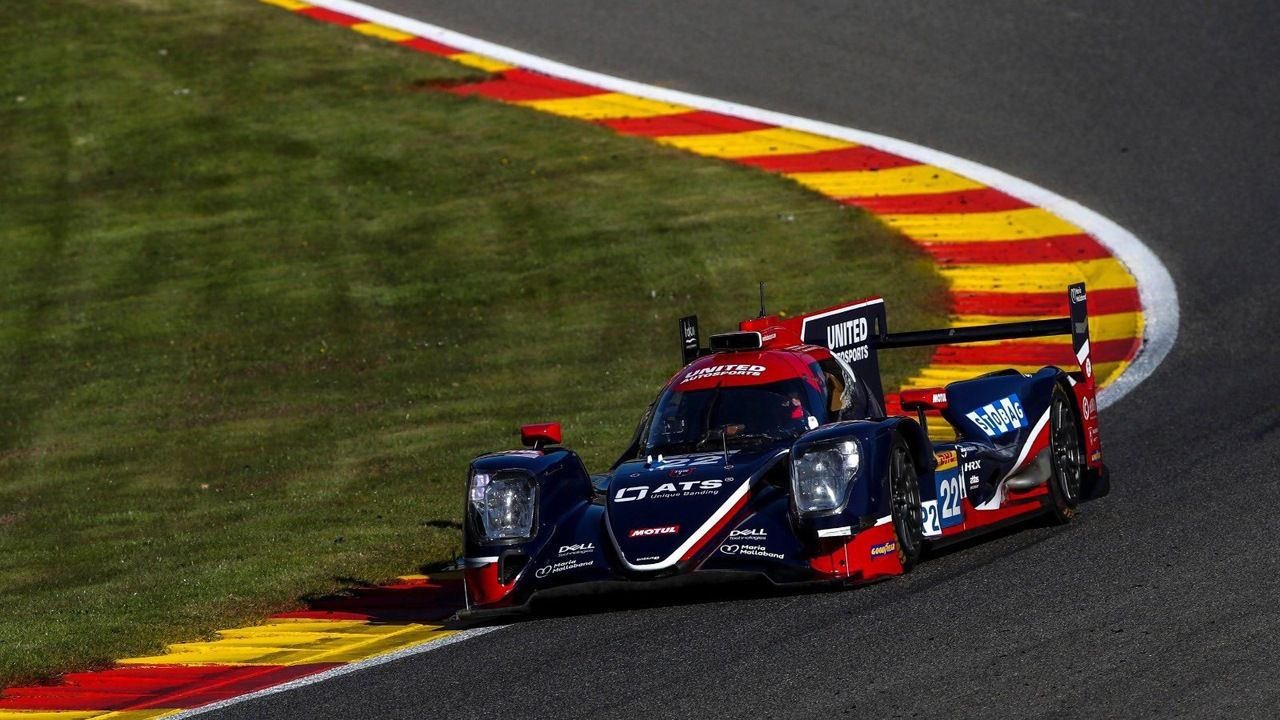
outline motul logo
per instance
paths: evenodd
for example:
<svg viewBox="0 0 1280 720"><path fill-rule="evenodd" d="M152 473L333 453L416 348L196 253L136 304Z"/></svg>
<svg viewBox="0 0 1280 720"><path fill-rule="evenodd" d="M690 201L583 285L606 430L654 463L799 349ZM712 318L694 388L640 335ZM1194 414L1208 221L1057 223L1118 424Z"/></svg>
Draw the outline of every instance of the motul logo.
<svg viewBox="0 0 1280 720"><path fill-rule="evenodd" d="M680 530L678 525L671 526L667 526L648 528L637 528L630 530L628 536L632 538L676 534Z"/></svg>

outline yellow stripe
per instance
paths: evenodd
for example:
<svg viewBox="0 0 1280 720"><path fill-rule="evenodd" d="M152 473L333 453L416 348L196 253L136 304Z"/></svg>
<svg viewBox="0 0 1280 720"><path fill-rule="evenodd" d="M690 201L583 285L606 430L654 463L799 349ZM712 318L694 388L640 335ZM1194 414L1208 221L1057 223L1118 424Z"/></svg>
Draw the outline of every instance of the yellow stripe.
<svg viewBox="0 0 1280 720"><path fill-rule="evenodd" d="M664 136L655 138L658 142L706 156L724 158L736 158L783 154L796 154L855 147L853 143L783 128L770 128L745 132L703 135Z"/></svg>
<svg viewBox="0 0 1280 720"><path fill-rule="evenodd" d="M526 101L515 103L523 106L558 115L586 120L652 117L689 112L692 108L616 93L604 93L583 97Z"/></svg>
<svg viewBox="0 0 1280 720"><path fill-rule="evenodd" d="M1039 238L1083 233L1079 228L1040 207L1000 212L882 215L880 219L913 239L926 242L983 241L998 241Z"/></svg>
<svg viewBox="0 0 1280 720"><path fill-rule="evenodd" d="M1042 365L1020 365L1007 364L975 365L932 365L923 369L904 384L904 389L939 387L954 382L971 379L990 372L1011 368L1026 373L1032 373L1040 369ZM1110 378L1116 372L1126 366L1127 362L1118 361L1105 363L1094 363L1094 373L1100 383Z"/></svg>
<svg viewBox="0 0 1280 720"><path fill-rule="evenodd" d="M1144 319L1141 312L1129 312L1104 315L1090 315L1089 322L1091 341L1098 342L1112 340L1129 339L1141 336ZM963 315L953 317L949 324L953 327L1038 320L1046 319L1042 316L1008 317ZM1069 336L1052 336L1021 341L996 341L998 342L1059 343L1067 344L1071 342ZM979 346L993 343L973 343L964 345Z"/></svg>
<svg viewBox="0 0 1280 720"><path fill-rule="evenodd" d="M219 631L217 641L169 644L167 654L121 660L122 665L227 664L280 664L289 665L324 662L348 663L447 636L455 632L435 625L415 624L374 625L363 621L277 620L262 625Z"/></svg>
<svg viewBox="0 0 1280 720"><path fill-rule="evenodd" d="M983 188L982 184L951 172L931 166L921 165L870 171L848 171L791 173L785 175L800 183L830 197L866 197L941 193Z"/></svg>
<svg viewBox="0 0 1280 720"><path fill-rule="evenodd" d="M928 435L931 442L950 442L956 440L956 432L945 420L938 418L930 418L928 422Z"/></svg>
<svg viewBox="0 0 1280 720"><path fill-rule="evenodd" d="M514 69L516 66L485 56L473 53L458 53L446 56L452 61L488 72L496 73Z"/></svg>
<svg viewBox="0 0 1280 720"><path fill-rule="evenodd" d="M384 26L375 23L367 22L352 25L350 29L365 35L378 38L392 42L402 42L414 38L414 35L406 33Z"/></svg>
<svg viewBox="0 0 1280 720"><path fill-rule="evenodd" d="M309 4L292 0L259 0L263 3L283 8L290 11L295 11L311 7Z"/></svg>
<svg viewBox="0 0 1280 720"><path fill-rule="evenodd" d="M995 264L939 267L938 271L948 282L950 291L1005 292L1049 292L1058 291L1071 282L1086 281L1089 290L1104 290L1134 287L1135 281L1121 263L1112 257L1071 263L1044 263L999 265Z"/></svg>

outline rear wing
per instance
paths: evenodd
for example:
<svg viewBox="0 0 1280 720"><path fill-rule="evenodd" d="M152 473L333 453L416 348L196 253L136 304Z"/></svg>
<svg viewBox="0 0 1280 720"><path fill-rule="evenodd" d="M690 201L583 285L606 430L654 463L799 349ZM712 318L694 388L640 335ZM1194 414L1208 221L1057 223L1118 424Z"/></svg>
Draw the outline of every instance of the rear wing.
<svg viewBox="0 0 1280 720"><path fill-rule="evenodd" d="M771 329L782 328L805 343L827 348L848 365L883 407L884 397L878 363L878 350L1067 335L1072 337L1072 347L1086 386L1081 394L1093 404L1094 382L1090 351L1087 305L1084 282L1067 286L1069 316L1041 320L894 333L888 332L884 300L878 297L864 299L791 318L763 317L740 324L741 331L761 331L766 344L772 339ZM713 350L701 347L697 316L688 316L680 319L682 358L684 365Z"/></svg>
<svg viewBox="0 0 1280 720"><path fill-rule="evenodd" d="M1041 320L896 333L882 333L874 342L876 350L912 347L1068 335L1072 337L1072 349L1086 382L1093 384L1086 292L1084 282L1068 286L1069 316Z"/></svg>

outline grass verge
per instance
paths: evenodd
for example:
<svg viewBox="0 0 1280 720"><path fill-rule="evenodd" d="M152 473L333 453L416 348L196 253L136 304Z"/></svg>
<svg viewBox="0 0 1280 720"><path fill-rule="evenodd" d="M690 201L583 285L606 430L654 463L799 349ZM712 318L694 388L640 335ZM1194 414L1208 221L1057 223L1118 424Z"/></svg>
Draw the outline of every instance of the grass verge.
<svg viewBox="0 0 1280 720"><path fill-rule="evenodd" d="M888 296L896 328L939 322L942 286L928 262L862 212L838 207L774 177L533 112L422 90L475 72L244 0L41 0L0 6L0 418L0 686L109 662L250 620L358 579L376 581L450 556L458 547L461 475L469 457L513 443L519 422L560 419L570 442L598 467L624 444L640 411L677 365L676 317L696 309L707 328L727 328L754 309L756 280L769 280L775 309L804 310L875 292ZM893 355L888 374L901 377L918 356Z"/></svg>

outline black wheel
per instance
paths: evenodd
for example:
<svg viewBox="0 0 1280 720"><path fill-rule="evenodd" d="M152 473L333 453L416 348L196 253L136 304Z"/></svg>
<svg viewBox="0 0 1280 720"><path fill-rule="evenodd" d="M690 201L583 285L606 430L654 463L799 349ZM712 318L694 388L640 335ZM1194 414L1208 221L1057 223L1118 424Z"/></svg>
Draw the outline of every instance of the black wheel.
<svg viewBox="0 0 1280 720"><path fill-rule="evenodd" d="M1070 522L1075 516L1086 469L1081 428L1074 403L1062 385L1054 387L1050 412L1050 446L1052 473L1049 483L1053 504L1053 518L1060 523Z"/></svg>
<svg viewBox="0 0 1280 720"><path fill-rule="evenodd" d="M923 548L923 520L918 476L909 447L904 439L895 432L892 442L889 469L889 482L891 502L891 512L898 549L898 553L904 572L911 570L920 558Z"/></svg>

